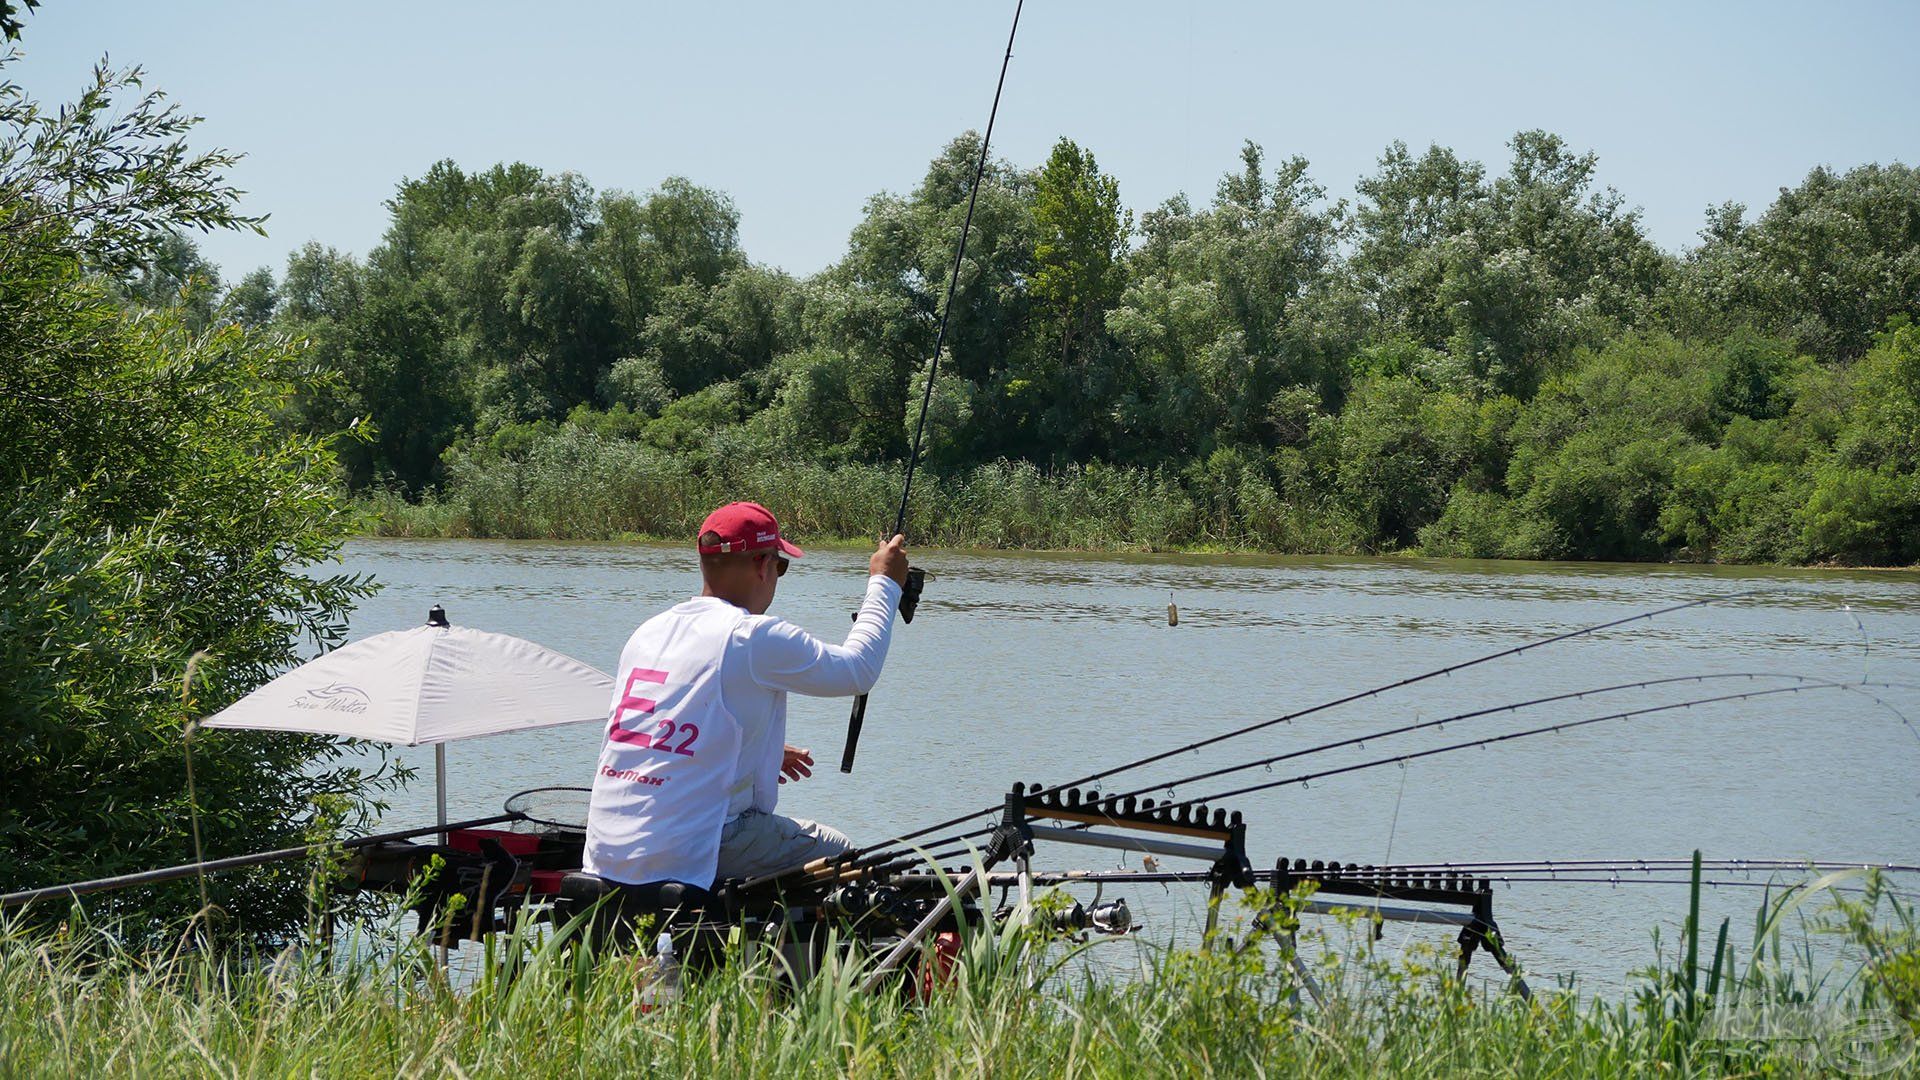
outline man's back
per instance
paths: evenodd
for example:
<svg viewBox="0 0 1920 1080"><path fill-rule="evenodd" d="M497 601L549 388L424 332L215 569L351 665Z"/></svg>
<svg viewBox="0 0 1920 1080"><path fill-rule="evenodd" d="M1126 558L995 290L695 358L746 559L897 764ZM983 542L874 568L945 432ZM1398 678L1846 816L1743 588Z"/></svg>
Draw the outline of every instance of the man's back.
<svg viewBox="0 0 1920 1080"><path fill-rule="evenodd" d="M684 602L641 624L622 651L605 743L596 772L589 814L584 871L627 884L671 879L708 888L714 880L721 827L725 821L741 746L741 726L725 706L721 675L728 639L747 614L739 608L708 596Z"/></svg>

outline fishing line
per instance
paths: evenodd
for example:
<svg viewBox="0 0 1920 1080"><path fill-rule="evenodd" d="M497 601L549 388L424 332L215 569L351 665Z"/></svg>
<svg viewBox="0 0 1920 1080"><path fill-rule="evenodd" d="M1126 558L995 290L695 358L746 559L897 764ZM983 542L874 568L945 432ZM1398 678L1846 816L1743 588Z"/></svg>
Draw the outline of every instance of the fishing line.
<svg viewBox="0 0 1920 1080"><path fill-rule="evenodd" d="M1408 770L1406 765L1402 762L1400 773L1400 780L1384 854L1382 862L1391 863L1392 846L1397 830L1397 822L1403 802Z"/></svg>
<svg viewBox="0 0 1920 1080"><path fill-rule="evenodd" d="M1862 656L1862 668L1860 680L1863 684L1867 679L1870 665L1871 639L1862 621L1850 603L1843 603L1843 610L1852 620L1861 638Z"/></svg>
<svg viewBox="0 0 1920 1080"><path fill-rule="evenodd" d="M915 427L894 526L888 537L904 534L910 494L937 376L940 358L952 313L954 299L988 158L991 140L1024 0L1018 0L986 128L982 140L966 211L948 282L933 350L928 364L921 408ZM840 772L851 773L869 696L865 693L856 696L852 706ZM912 618L910 608L905 617Z"/></svg>

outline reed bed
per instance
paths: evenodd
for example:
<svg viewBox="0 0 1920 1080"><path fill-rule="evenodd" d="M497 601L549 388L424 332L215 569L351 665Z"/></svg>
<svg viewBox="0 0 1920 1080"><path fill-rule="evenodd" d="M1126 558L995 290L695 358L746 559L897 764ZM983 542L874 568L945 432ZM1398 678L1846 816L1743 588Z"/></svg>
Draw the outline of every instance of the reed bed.
<svg viewBox="0 0 1920 1080"><path fill-rule="evenodd" d="M792 535L823 540L870 540L897 512L903 465L778 461L721 452L677 453L563 427L558 435L535 442L522 457L452 458L441 493L416 503L382 491L360 497L370 533L385 536L530 539L686 538L715 505L740 498L765 502ZM1291 504L1255 473L1084 465L1046 471L1030 463L1000 461L953 473L919 471L907 530L917 544L947 547L1143 551L1186 549L1351 553L1362 549L1357 532L1319 504Z"/></svg>
<svg viewBox="0 0 1920 1080"><path fill-rule="evenodd" d="M1375 957L1364 923L1335 928L1309 967L1325 1001L1316 1003L1274 946L1243 922L1209 951L1175 950L1128 940L1091 946L1111 951L1106 965L1074 964L1073 948L1007 925L970 937L951 983L922 1005L897 992L861 993L857 988L871 961L855 950L835 954L818 976L795 990L770 952L739 946L720 969L687 979L681 999L648 1012L639 1007L652 962L640 954L592 950L568 935L524 926L491 941L467 978L448 979L423 944L383 945L398 925L336 939L330 949L291 947L277 954L177 950L159 955L129 952L77 919L59 930L0 930L0 1076L564 1076L634 1074L721 1076L1366 1076L1866 1075L1911 1067L1914 973L1920 962L1913 912L1870 885L1866 899L1838 900L1811 931L1838 934L1861 964L1840 979L1785 939L1809 892L1775 896L1762 904L1744 949L1688 921L1675 948L1663 948L1623 1001L1586 1000L1568 988L1536 993L1534 1001L1454 980L1450 956ZM1808 1010L1818 1006L1895 1019L1871 1053L1837 1037L1724 1039L1712 1026L1716 1006L1736 999Z"/></svg>

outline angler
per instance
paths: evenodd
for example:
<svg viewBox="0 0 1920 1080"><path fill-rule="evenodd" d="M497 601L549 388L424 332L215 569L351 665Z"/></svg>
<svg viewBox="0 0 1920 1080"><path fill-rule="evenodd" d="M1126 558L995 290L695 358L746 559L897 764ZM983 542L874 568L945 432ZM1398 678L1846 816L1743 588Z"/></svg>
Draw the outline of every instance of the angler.
<svg viewBox="0 0 1920 1080"><path fill-rule="evenodd" d="M829 826L775 814L779 784L811 774L811 755L785 743L787 693L845 697L868 691L880 677L909 565L900 535L881 545L871 557L864 599L844 644L833 645L768 614L780 578L803 551L784 538L775 517L758 503L738 502L716 509L700 527L697 543L704 586L701 594L651 618L634 632L621 656L604 747L595 775L587 817L583 872L615 885L638 886L672 882L705 890L719 877L743 877L786 870L852 849L849 839Z"/></svg>

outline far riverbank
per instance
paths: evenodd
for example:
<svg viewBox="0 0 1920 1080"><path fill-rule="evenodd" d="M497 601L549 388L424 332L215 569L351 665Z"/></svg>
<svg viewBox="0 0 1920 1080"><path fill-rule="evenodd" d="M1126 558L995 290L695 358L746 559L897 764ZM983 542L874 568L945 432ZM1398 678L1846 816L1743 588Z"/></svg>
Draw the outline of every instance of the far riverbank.
<svg viewBox="0 0 1920 1080"><path fill-rule="evenodd" d="M1396 549L1369 540L1369 531L1338 506L1318 501L1290 502L1251 474L1233 483L1201 485L1170 470L1092 465L1045 471L1027 463L997 462L958 474L918 473L909 509L908 532L916 546L991 551L1433 557L1545 562L1590 561L1917 571L1920 565L1872 567L1821 561L1787 562L1735 558L1728 552L1684 547L1650 548L1659 554L1636 560L1590 551L1575 537L1544 547L1489 520L1478 532L1507 535L1502 544L1464 543L1458 531L1422 530L1417 543ZM461 469L444 491L413 503L392 492L373 491L356 497L361 535L378 538L676 542L691 536L708 510L728 500L751 499L768 504L791 536L813 545L857 547L869 544L896 512L902 476L900 465L792 463L721 469L691 467L669 455L626 454L618 444L604 444L594 452L559 461L494 462L488 469Z"/></svg>

